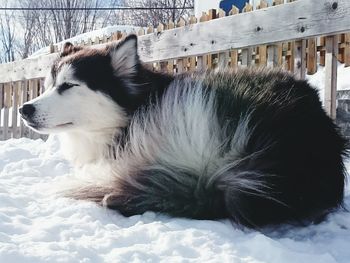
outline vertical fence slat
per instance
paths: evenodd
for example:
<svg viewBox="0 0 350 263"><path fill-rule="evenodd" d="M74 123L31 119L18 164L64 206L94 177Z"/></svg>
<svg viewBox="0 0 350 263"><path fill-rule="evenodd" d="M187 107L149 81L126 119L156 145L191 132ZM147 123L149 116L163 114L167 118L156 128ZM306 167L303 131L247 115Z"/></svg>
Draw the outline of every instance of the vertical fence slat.
<svg viewBox="0 0 350 263"><path fill-rule="evenodd" d="M182 58L178 59L177 60L177 73L183 73L184 71L184 59ZM182 18L181 17L178 23L177 22L177 27L182 27L186 25L186 21Z"/></svg>
<svg viewBox="0 0 350 263"><path fill-rule="evenodd" d="M207 56L207 65L208 69L210 69L214 68L215 56L216 58L217 54L210 54L208 55ZM208 13L208 20L212 20L216 19L216 9L210 9ZM211 41L213 42L214 40L214 42L217 40L212 39Z"/></svg>
<svg viewBox="0 0 350 263"><path fill-rule="evenodd" d="M4 88L4 106L3 110L4 114L3 123L3 140L7 140L9 137L9 108L11 104L11 83L5 83Z"/></svg>
<svg viewBox="0 0 350 263"><path fill-rule="evenodd" d="M247 47L249 48L242 49L241 55L242 57L242 67L245 67L250 66L252 62L252 58L253 50L251 47ZM243 7L243 12L249 12L253 11L253 6L248 3L246 3L244 9Z"/></svg>
<svg viewBox="0 0 350 263"><path fill-rule="evenodd" d="M227 51L223 52L220 52L218 55L218 67L221 68L226 68L228 67L229 57L229 52ZM217 14L217 18L220 18L225 17L226 14L224 10L220 9L219 9Z"/></svg>
<svg viewBox="0 0 350 263"><path fill-rule="evenodd" d="M262 46L258 46L256 50L257 50L257 54L259 55L259 58L255 60L255 63L260 66L265 66L267 63L267 46L265 45L260 45ZM257 5L257 9L261 9L268 8L268 3L265 1L267 0L261 0L258 6Z"/></svg>
<svg viewBox="0 0 350 263"><path fill-rule="evenodd" d="M238 66L238 50L231 50L230 53L230 66L233 70L237 70ZM233 4L232 8L229 13L230 16L239 14L239 9L235 6Z"/></svg>
<svg viewBox="0 0 350 263"><path fill-rule="evenodd" d="M18 82L14 82L13 84L12 82L12 138L17 138L17 132L18 128L17 124L17 120L18 102Z"/></svg>
<svg viewBox="0 0 350 263"><path fill-rule="evenodd" d="M27 103L28 91L28 81L26 80L22 82L21 89L21 105L23 105L26 101ZM27 137L27 135L26 131L27 127L24 124L22 118L20 121L20 136L23 137Z"/></svg>
<svg viewBox="0 0 350 263"><path fill-rule="evenodd" d="M310 38L312 39L308 39L308 43L307 62L307 74L311 75L316 73L317 69L317 54L316 39L314 38Z"/></svg>
<svg viewBox="0 0 350 263"><path fill-rule="evenodd" d="M189 60L190 60L189 63L190 61L189 65L189 69L190 71L194 71L196 68L196 56L191 56ZM197 18L195 16L191 16L189 20L189 24L196 24L197 22Z"/></svg>
<svg viewBox="0 0 350 263"><path fill-rule="evenodd" d="M205 55L201 56L198 56L197 59L197 70L204 70L206 68L207 62L207 56ZM201 18L200 16L199 22L203 22L208 21L208 17L206 13L207 12L203 12Z"/></svg>
<svg viewBox="0 0 350 263"><path fill-rule="evenodd" d="M295 60L294 65L294 76L299 79L305 79L306 67L306 40L304 39L295 42L294 51Z"/></svg>
<svg viewBox="0 0 350 263"><path fill-rule="evenodd" d="M350 33L346 33L344 39L345 37L344 42L345 45L344 50L344 59L345 67L346 67L350 66Z"/></svg>
<svg viewBox="0 0 350 263"><path fill-rule="evenodd" d="M336 106L337 72L337 66L338 44L338 36L327 36L326 39L325 67L325 84L324 103L326 111L332 119L336 119Z"/></svg>

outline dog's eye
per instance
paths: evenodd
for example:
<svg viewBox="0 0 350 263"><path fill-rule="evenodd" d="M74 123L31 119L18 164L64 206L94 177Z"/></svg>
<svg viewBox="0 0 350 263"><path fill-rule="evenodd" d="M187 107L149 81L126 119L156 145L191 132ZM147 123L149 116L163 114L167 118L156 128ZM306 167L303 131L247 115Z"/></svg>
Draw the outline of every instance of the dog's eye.
<svg viewBox="0 0 350 263"><path fill-rule="evenodd" d="M69 89L75 86L78 86L78 84L66 83L61 84L60 86L58 86L57 90L59 94L62 94L64 91Z"/></svg>

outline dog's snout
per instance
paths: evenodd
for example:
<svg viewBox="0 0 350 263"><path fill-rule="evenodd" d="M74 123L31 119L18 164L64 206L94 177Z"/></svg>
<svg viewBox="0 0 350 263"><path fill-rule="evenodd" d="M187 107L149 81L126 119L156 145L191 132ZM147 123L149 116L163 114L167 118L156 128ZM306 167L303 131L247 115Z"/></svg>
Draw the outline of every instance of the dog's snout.
<svg viewBox="0 0 350 263"><path fill-rule="evenodd" d="M31 104L24 104L20 109L19 107L19 111L23 118L27 119L32 117L35 111L35 107Z"/></svg>

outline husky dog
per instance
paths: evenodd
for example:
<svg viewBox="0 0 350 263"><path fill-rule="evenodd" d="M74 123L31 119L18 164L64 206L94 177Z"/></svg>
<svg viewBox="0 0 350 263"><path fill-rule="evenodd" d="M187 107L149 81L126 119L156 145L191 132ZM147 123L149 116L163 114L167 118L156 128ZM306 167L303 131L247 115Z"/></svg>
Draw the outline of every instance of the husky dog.
<svg viewBox="0 0 350 263"><path fill-rule="evenodd" d="M150 71L140 62L137 52L137 37L131 34L122 41L103 48L81 48L66 42L63 51L53 66L45 81L46 93L26 104L19 110L27 126L40 133L58 133L67 158L78 167L100 163L101 159L114 164L110 175L99 173L99 177L109 176L111 180L104 184L81 185L68 195L78 199L90 200L128 216L151 211L165 213L172 216L199 219L212 219L229 218L235 223L250 227L287 222L303 222L321 218L330 211L342 205L345 175L343 159L346 153L346 143L339 133L336 126L323 110L317 91L304 81L295 79L287 73L279 70L248 69L231 72L227 70L171 76Z"/></svg>

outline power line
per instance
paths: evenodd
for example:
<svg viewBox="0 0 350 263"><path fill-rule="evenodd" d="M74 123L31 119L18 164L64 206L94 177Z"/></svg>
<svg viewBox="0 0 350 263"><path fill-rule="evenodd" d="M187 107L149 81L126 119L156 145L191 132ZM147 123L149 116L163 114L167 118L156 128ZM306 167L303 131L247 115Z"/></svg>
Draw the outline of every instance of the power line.
<svg viewBox="0 0 350 263"><path fill-rule="evenodd" d="M119 6L117 7L92 7L94 8L86 7L70 7L72 8L66 7L0 7L0 11L101 11L122 10L185 10L194 9L194 7L192 6L178 7L129 7Z"/></svg>

